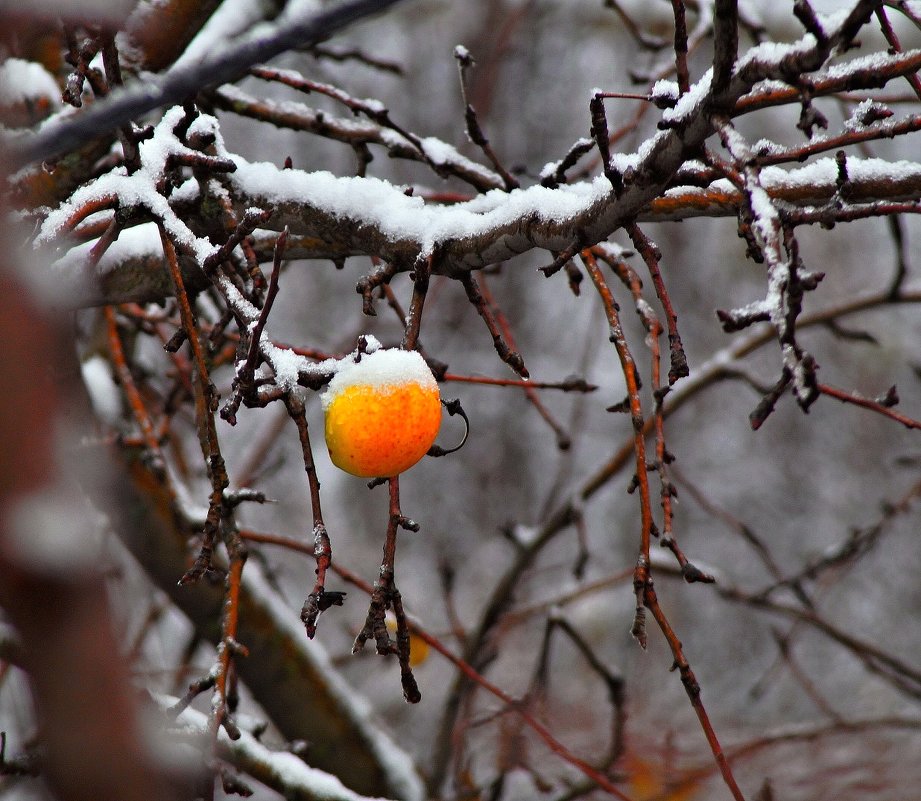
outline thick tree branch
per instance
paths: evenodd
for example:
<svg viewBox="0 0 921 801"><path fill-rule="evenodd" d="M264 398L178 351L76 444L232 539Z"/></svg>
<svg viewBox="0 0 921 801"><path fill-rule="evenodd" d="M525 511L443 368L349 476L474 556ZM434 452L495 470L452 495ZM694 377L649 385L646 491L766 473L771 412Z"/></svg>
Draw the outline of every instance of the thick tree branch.
<svg viewBox="0 0 921 801"><path fill-rule="evenodd" d="M350 0L304 19L296 20L287 19L268 34L263 30L257 30L219 52L208 55L201 62L190 65L180 65L160 77L138 82L112 94L109 98L83 113L48 126L22 144L8 149L5 158L7 169L12 172L30 163L42 161L78 147L155 109L183 102L205 88L237 80L250 67L292 49L318 44L337 31L358 20L394 5L398 0Z"/></svg>

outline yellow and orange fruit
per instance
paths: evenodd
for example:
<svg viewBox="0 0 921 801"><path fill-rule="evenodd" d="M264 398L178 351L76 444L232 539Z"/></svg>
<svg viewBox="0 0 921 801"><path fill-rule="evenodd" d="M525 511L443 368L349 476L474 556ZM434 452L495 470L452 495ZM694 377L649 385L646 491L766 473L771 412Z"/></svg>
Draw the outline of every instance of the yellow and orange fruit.
<svg viewBox="0 0 921 801"><path fill-rule="evenodd" d="M377 350L360 356L360 361L344 360L321 397L325 418L325 436L331 460L340 469L359 477L393 477L409 469L423 457L435 441L441 423L441 409L439 389L431 370L418 352L394 348Z"/></svg>

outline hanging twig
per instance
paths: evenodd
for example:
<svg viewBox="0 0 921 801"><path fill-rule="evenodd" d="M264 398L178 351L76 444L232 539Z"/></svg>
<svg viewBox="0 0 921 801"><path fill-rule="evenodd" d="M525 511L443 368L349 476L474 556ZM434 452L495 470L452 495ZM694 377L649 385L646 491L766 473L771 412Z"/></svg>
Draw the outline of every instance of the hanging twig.
<svg viewBox="0 0 921 801"><path fill-rule="evenodd" d="M289 415L297 427L308 484L311 503L313 523L313 555L316 561L316 580L313 588L307 597L302 608L300 617L305 626L308 638L313 638L316 632L317 620L322 612L334 605L341 606L344 601L345 593L325 591L326 574L332 562L332 551L330 539L323 519L320 496L320 484L317 476L309 434L304 404L293 392L285 396L285 404Z"/></svg>
<svg viewBox="0 0 921 801"><path fill-rule="evenodd" d="M404 336L400 347L405 350L415 350L417 346L421 324L423 308L428 290L430 277L435 256L433 254L426 257L420 256L415 262L413 276L413 292L408 314L406 315Z"/></svg>
<svg viewBox="0 0 921 801"><path fill-rule="evenodd" d="M217 401L217 396L209 375L193 312L184 285L175 247L162 225L160 235L181 317L183 327L191 347L196 374L194 385L196 423L199 442L211 485L211 492L208 511L204 525L202 541L199 554L192 566L180 580L184 584L195 582L211 568L211 555L220 531L223 506L223 492L229 484L224 461L218 441L214 418Z"/></svg>
<svg viewBox="0 0 921 801"><path fill-rule="evenodd" d="M110 306L106 306L103 311L106 323L109 349L115 371L141 433L146 450L146 458L151 469L157 474L162 476L166 466L160 447L159 438L155 432L152 420L135 382L127 362L119 333L115 310Z"/></svg>
<svg viewBox="0 0 921 801"><path fill-rule="evenodd" d="M353 644L352 653L359 653L367 640L373 638L376 643L377 653L383 655L397 654L400 665L404 699L410 703L417 703L422 699L410 665L409 629L400 594L395 582L395 560L398 529L417 531L418 525L401 514L399 499L399 483L397 477L390 477L388 481L390 490L389 514L379 578L374 584L367 619ZM392 641L386 626L385 615L388 608L392 608L396 619L396 642Z"/></svg>
<svg viewBox="0 0 921 801"><path fill-rule="evenodd" d="M639 392L640 382L636 366L620 323L618 307L591 250L584 250L582 254L582 261L600 297L609 325L609 339L615 346L628 390L631 419L634 431L633 446L636 467L635 480L640 492L641 522L639 553L634 575L634 588L636 596L636 605L634 621L631 632L642 647L646 649L647 637L645 623L644 594L649 575L650 561L650 541L653 525L644 434L645 424Z"/></svg>
<svg viewBox="0 0 921 801"><path fill-rule="evenodd" d="M658 472L660 480L660 499L663 515L662 530L660 534L660 545L670 550L678 561L682 574L689 583L698 582L713 583L714 577L702 571L690 562L678 544L673 531L673 498L678 494L669 476L673 455L667 450L665 437L663 404L671 386L663 386L661 382L661 362L659 340L662 330L661 324L651 307L642 297L642 284L637 274L625 261L607 256L605 258L633 295L636 309L647 332L647 343L650 349L651 363L651 379L654 402L653 420L653 430L655 434L655 460L650 467ZM629 396L625 402L625 411L629 411L630 401ZM653 528L653 534L659 533Z"/></svg>
<svg viewBox="0 0 921 801"><path fill-rule="evenodd" d="M659 604L652 580L647 574L644 591L644 602L663 633L674 658L673 669L678 670L683 685L702 728L724 781L736 801L745 801L745 797L739 787L701 699L701 688L691 667L684 654L681 642L671 626Z"/></svg>
<svg viewBox="0 0 921 801"><path fill-rule="evenodd" d="M529 379L529 374L521 354L506 342L491 309L494 305L489 301L484 293L480 288L480 284L471 271L463 275L460 280L468 299L482 319L491 335L494 347L500 359L524 379Z"/></svg>
<svg viewBox="0 0 921 801"><path fill-rule="evenodd" d="M644 235L636 222L627 225L626 230L649 270L655 290L666 316L670 354L669 385L690 374L686 356L677 327L678 318L666 289L659 266L661 253L656 245Z"/></svg>

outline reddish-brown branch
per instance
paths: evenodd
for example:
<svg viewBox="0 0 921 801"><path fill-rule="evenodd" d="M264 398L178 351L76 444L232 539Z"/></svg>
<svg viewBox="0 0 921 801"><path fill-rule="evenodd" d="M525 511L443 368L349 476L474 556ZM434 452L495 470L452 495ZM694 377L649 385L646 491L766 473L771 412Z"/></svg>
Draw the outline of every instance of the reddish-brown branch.
<svg viewBox="0 0 921 801"><path fill-rule="evenodd" d="M402 603L401 595L395 583L395 560L398 529L418 530L418 525L403 516L400 508L398 476L387 478L389 486L389 513L379 577L372 590L368 614L364 626L355 639L352 650L354 654L360 652L368 639L375 639L377 653L386 656L396 653L401 669L401 681L405 700L410 703L418 703L422 698L410 665L409 627ZM385 615L388 608L392 608L396 621L396 643L392 641L386 627Z"/></svg>
<svg viewBox="0 0 921 801"><path fill-rule="evenodd" d="M647 467L645 440L645 431L647 423L644 419L639 391L640 384L635 362L629 348L620 323L617 304L591 250L582 251L582 260L602 302L610 329L609 337L616 349L628 391L630 413L634 431L633 446L636 468L635 479L640 491L641 521L640 546L634 577L634 585L637 601L635 617L632 632L642 647L646 647L645 613L643 603L644 589L648 580L650 561L650 541L653 523Z"/></svg>
<svg viewBox="0 0 921 801"><path fill-rule="evenodd" d="M455 49L455 57L458 62L459 73L462 96L465 107L465 118L468 137L475 145L479 147L490 161L495 169L502 177L507 192L520 187L520 182L503 166L482 129L475 108L469 101L466 75L467 69L473 66L474 60L466 50Z"/></svg>
<svg viewBox="0 0 921 801"><path fill-rule="evenodd" d="M875 412L898 422L910 429L921 429L921 422L900 413L876 400L864 397L852 391L841 390L826 384L818 383L817 388L820 393L845 403L849 403Z"/></svg>
<svg viewBox="0 0 921 801"><path fill-rule="evenodd" d="M332 562L332 551L331 544L323 518L320 495L320 486L313 457L304 403L295 393L287 393L284 398L286 409L297 428L310 495L313 523L313 544L311 552L316 560L316 580L313 588L307 597L301 611L301 619L305 626L308 638L313 638L316 632L317 621L320 614L331 605L342 605L342 596L329 594L325 590L326 574Z"/></svg>
<svg viewBox="0 0 921 801"><path fill-rule="evenodd" d="M835 70L832 74L818 76L809 79L809 91L812 98L865 88L872 88L885 85L892 79L915 73L921 68L921 52L914 52L896 61L891 61L881 65L874 65L873 69L850 72L846 70ZM782 87L778 86L765 89L759 89L740 98L735 102L732 112L733 117L774 106L796 103L802 94L800 87Z"/></svg>
<svg viewBox="0 0 921 801"><path fill-rule="evenodd" d="M883 7L877 7L875 13L887 42L895 52L904 52L897 35L894 30ZM918 98L921 99L921 80L916 73L909 73L904 76Z"/></svg>
<svg viewBox="0 0 921 801"><path fill-rule="evenodd" d="M515 346L508 325L504 326L506 337L505 339L497 318L502 314L496 305L484 276L478 281L471 272L464 275L460 280L469 301L474 307L486 326L492 339L494 347L500 359L525 380L529 377L529 372L526 367L522 356ZM507 343L506 338L512 341Z"/></svg>
<svg viewBox="0 0 921 801"><path fill-rule="evenodd" d="M921 130L921 115L913 114L897 121L884 120L872 125L863 126L836 136L821 137L816 141L802 145L757 155L757 163L762 166L802 162L815 155L826 152L835 151L841 148L875 140L896 138Z"/></svg>
<svg viewBox="0 0 921 801"><path fill-rule="evenodd" d="M619 320L617 305L591 251L587 250L582 253L583 262L602 300L611 331L611 339L616 347L628 388L631 415L634 426L633 450L636 456L636 479L640 490L642 527L640 552L634 574L634 588L638 602L632 633L645 648L646 636L644 608L648 608L668 641L684 685L724 779L737 801L744 801L700 698L700 689L693 672L683 654L681 644L658 603L649 570L650 564L649 552L652 517L646 466L644 431L647 425L643 419L635 364L628 348ZM657 442L664 442L664 438L657 437Z"/></svg>
<svg viewBox="0 0 921 801"><path fill-rule="evenodd" d="M797 226L805 224L819 224L827 227L842 222L846 222L892 215L911 214L921 214L921 201L912 200L910 201L878 201L846 206L840 209L832 202L820 207L811 207L791 210L788 214L788 221L790 225Z"/></svg>
<svg viewBox="0 0 921 801"><path fill-rule="evenodd" d="M469 383L493 386L509 386L522 388L543 389L555 389L567 392L580 392L589 393L597 390L597 385L590 384L579 378L567 379L561 382L545 382L529 380L496 378L485 376L471 376L452 373L445 373L440 380L447 382Z"/></svg>
<svg viewBox="0 0 921 801"><path fill-rule="evenodd" d="M602 258L610 264L618 276L631 292L638 313L647 332L647 343L650 349L652 390L655 401L653 419L653 429L655 433L655 451L656 455L655 468L659 474L661 486L660 496L663 513L663 527L661 544L672 549L683 568L687 561L677 546L672 534L672 485L669 479L666 463L669 458L665 444L663 401L668 389L661 386L661 358L659 340L662 330L661 324L649 305L642 297L642 284L636 272L624 260L609 258L600 247L592 250L593 254L602 251ZM651 245L637 229L640 239L647 245Z"/></svg>
<svg viewBox="0 0 921 801"><path fill-rule="evenodd" d="M688 53L688 39L684 4L683 0L671 0L675 24L674 41L675 67L680 95L689 92L690 82L687 59Z"/></svg>
<svg viewBox="0 0 921 801"><path fill-rule="evenodd" d="M215 680L215 691L218 703L213 704L213 716L211 722L212 739L215 743L219 727L223 725L232 739L239 737L239 733L229 717L230 711L228 706L229 684L233 660L237 653L246 656L247 652L237 641L240 587L243 569L247 555L245 545L235 531L231 538L234 542L229 544L230 563L226 581L226 595L223 607L222 634L221 642L218 648L218 664Z"/></svg>
<svg viewBox="0 0 921 801"><path fill-rule="evenodd" d="M107 224L97 240L90 249L88 256L88 266L92 268L96 267L104 254L116 240L120 232L121 228L114 216Z"/></svg>
<svg viewBox="0 0 921 801"><path fill-rule="evenodd" d="M647 331L647 340L651 353L651 376L653 395L655 403L653 417L645 422L644 433L655 431L655 458L654 466L660 477L660 500L663 512L663 523L660 544L672 552L679 564L682 574L689 583L699 581L710 583L715 579L692 564L679 546L673 532L673 518L672 499L675 494L674 486L669 476L669 465L673 458L666 448L664 424L665 416L663 402L670 388L661 385L661 362L659 340L663 328L649 305L642 299L642 284L636 272L622 259L614 258L599 245L591 251L609 264L634 297L636 309Z"/></svg>
<svg viewBox="0 0 921 801"><path fill-rule="evenodd" d="M609 794L624 801L632 801L627 795L613 784L610 779L587 762L574 754L553 735L549 728L542 723L511 695L490 681L467 662L457 656L438 638L427 631L418 623L407 617L407 625L414 634L449 661L472 682L496 697L523 720L525 724L535 732L552 752L576 768ZM312 551L301 542L284 536L247 531L240 531L241 538L251 541L280 546L310 555ZM345 580L373 597L377 587L373 587L352 571L337 564L331 568Z"/></svg>
<svg viewBox="0 0 921 801"><path fill-rule="evenodd" d="M116 207L118 203L118 196L112 192L89 200L71 213L61 226L61 231L72 231L81 222L86 218L95 213Z"/></svg>
<svg viewBox="0 0 921 801"><path fill-rule="evenodd" d="M481 306L468 289L468 297L477 308L492 333L497 351L501 357L500 342L506 345L510 353L509 358L503 359L525 379L529 378L529 373L525 367L509 323L505 315L497 304L487 282L486 276L481 274L478 284L474 283L472 287L478 289L482 302ZM558 448L565 450L569 448L571 443L570 437L561 424L556 420L543 403L534 387L529 382L522 387L529 401L554 432ZM520 360L520 369L516 368L514 363L508 360L514 357Z"/></svg>
<svg viewBox="0 0 921 801"><path fill-rule="evenodd" d="M644 235L638 225L634 222L626 225L626 231L649 269L654 288L665 313L670 352L669 385L673 384L681 378L689 374L687 359L677 327L678 318L666 289L659 266L661 255L656 245Z"/></svg>
<svg viewBox="0 0 921 801"><path fill-rule="evenodd" d="M428 289L433 266L434 254L418 258L414 267L413 284L413 292L408 314L406 315L404 336L400 347L405 350L415 350L418 342L424 305Z"/></svg>
<svg viewBox="0 0 921 801"><path fill-rule="evenodd" d="M228 701L232 660L237 652L246 653L236 641L241 574L247 557L245 545L239 536L232 518L231 504L225 503L224 491L230 485L218 440L214 417L217 403L217 395L211 382L194 314L184 286L175 246L161 224L160 234L163 250L166 257L184 331L192 351L196 374L194 393L198 437L211 486L211 491L200 551L193 565L181 579L181 583L190 583L199 579L211 566L212 551L222 531L230 562L226 582L226 593L222 616L222 638L218 650L218 662L215 680L216 703L212 705L213 715L211 722L212 742L216 743L219 727L224 726L231 738L239 737L239 732L230 719Z"/></svg>
<svg viewBox="0 0 921 801"><path fill-rule="evenodd" d="M713 33L714 49L712 87L714 100L722 106L724 101L722 97L730 85L738 53L738 40L739 12L737 0L716 0L713 10Z"/></svg>
<svg viewBox="0 0 921 801"><path fill-rule="evenodd" d="M667 451L665 441L664 418L662 407L664 396L663 388L661 384L661 370L659 340L662 330L661 324L657 318L653 317L647 323L648 337L651 354L651 380L655 401L653 414L655 437L655 464L660 480L660 501L663 513L660 544L671 549L683 570L687 564L687 559L678 547L673 535L673 510L672 506L673 486L669 477L667 465L671 458Z"/></svg>
<svg viewBox="0 0 921 801"><path fill-rule="evenodd" d="M115 371L136 422L140 429L144 444L148 451L153 462L154 469L158 472L162 472L165 466L159 444L159 440L149 413L142 399L127 362L118 329L115 311L111 306L106 306L103 311L106 323L109 349Z"/></svg>
<svg viewBox="0 0 921 801"><path fill-rule="evenodd" d="M644 596L645 603L666 639L674 658L674 666L679 672L681 680L702 728L711 750L725 782L736 801L745 801L744 796L737 784L702 701L700 688L693 671L684 655L680 640L667 619L659 604L652 580L648 579L645 587Z"/></svg>

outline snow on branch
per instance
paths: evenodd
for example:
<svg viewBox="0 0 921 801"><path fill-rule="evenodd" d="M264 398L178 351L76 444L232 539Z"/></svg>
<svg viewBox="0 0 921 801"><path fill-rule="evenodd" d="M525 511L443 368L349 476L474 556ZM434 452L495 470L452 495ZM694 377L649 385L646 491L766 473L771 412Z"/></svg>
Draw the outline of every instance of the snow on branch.
<svg viewBox="0 0 921 801"><path fill-rule="evenodd" d="M375 121L339 117L295 101L277 101L253 96L233 85L224 85L214 93L215 107L282 127L309 132L354 146L366 144L382 145L391 157L424 161L426 157L447 174L455 175L481 191L504 187L503 179L497 173L464 156L451 145L431 137L419 139L422 151L404 135Z"/></svg>
<svg viewBox="0 0 921 801"><path fill-rule="evenodd" d="M238 739L232 739L223 729L218 733L217 754L235 768L274 790L287 799L299 801L369 801L369 797L350 790L337 777L309 765L292 752L271 750L246 730L240 730ZM176 730L171 736L180 742L200 743L206 749L209 733L209 721L208 716L188 706L177 715L175 723ZM166 713L178 703L179 699L162 695L154 699Z"/></svg>
<svg viewBox="0 0 921 801"><path fill-rule="evenodd" d="M751 252L767 265L768 291L766 298L745 308L718 313L727 330L737 330L758 321L769 320L777 333L782 350L784 383L792 381L794 393L803 409L807 409L817 396L814 358L797 343L795 325L800 312L803 291L814 288L823 276L801 270L795 245L787 236L789 228L761 181L762 172L755 165L749 144L729 122L725 121L719 127L720 139L736 164L739 182L745 198L745 221L752 233Z"/></svg>
<svg viewBox="0 0 921 801"><path fill-rule="evenodd" d="M249 163L236 155L234 172L228 176L238 210L255 207L273 210L263 230L289 227L293 235L309 236L310 244L299 251L289 247L289 257L340 258L373 252L396 264L412 264L418 252L439 248L438 273L463 272L535 247L561 251L570 231L584 229L608 205L614 204L605 178L551 188L536 186L508 193L497 189L468 202L446 207L406 195L401 188L375 178L337 177L331 174L279 169L270 163ZM127 227L94 268L86 261L95 241L73 246L54 263L53 270L64 284L64 295L74 305L93 305L106 302L153 299L169 289L160 271L150 268L162 263L162 247L154 224ZM851 206L881 200L912 200L921 196L921 163L850 158L848 200ZM718 178L705 187L681 185L666 190L638 213L639 220L682 219L697 216L736 216L744 195L728 179ZM828 203L838 190L836 161L828 156L802 168L763 167L759 182L768 196L792 207L808 209ZM63 223L89 201L111 191L125 204L143 200L136 185L141 178L115 176L112 181L105 178L80 190L44 222L40 239L44 242L63 232ZM189 247L206 256L214 249L175 222ZM177 219L166 204L157 203L171 221Z"/></svg>
<svg viewBox="0 0 921 801"><path fill-rule="evenodd" d="M676 179L690 154L714 133L713 113L723 108L728 118L774 102L778 81L795 81L791 68L816 70L847 38L866 3L862 3L834 29L818 38L810 32L792 44L759 45L738 59L730 76L714 88L710 70L664 110L659 132L646 140L634 154L611 154L607 172L617 180L616 190L607 177L557 186L533 186L508 192L495 189L466 202L445 206L407 195L408 189L371 177L338 177L326 172L307 173L267 163L252 163L225 151L218 140L215 145L217 164L225 163L224 188L238 216L256 206L271 212L264 228L313 238L313 246L290 255L342 258L361 254L376 255L405 271L420 257L437 252L433 272L457 276L536 248L561 253L578 243L600 242L631 219L681 219L694 216L735 214L744 198L735 186L716 178L707 185L685 185ZM203 158L180 143L174 132L183 112L174 106L156 128L153 139L140 145L144 168L139 176L117 169L78 190L43 222L39 242L50 241L75 222L85 206L144 209L164 226L176 242L190 272L202 264L215 247L176 211L211 190L190 178L166 197L162 181L166 158ZM855 217L854 204L890 200L915 201L921 194L921 167L912 163L852 159L849 163L848 210ZM78 304L157 297L163 282L144 281L137 261L149 265L156 256L146 250L116 247L100 262L94 286L80 294ZM760 185L770 197L802 208L826 204L837 193L834 162L826 157L807 167L786 170L778 166L761 168ZM847 62L809 77L810 95L860 85L877 76L909 72L920 53L880 54ZM309 130L319 125L317 113L303 104L258 102L227 85L217 92L218 103L274 122ZM325 134L346 142L379 143L395 154L419 154L418 148L395 131L374 121L339 120L324 116ZM482 190L502 183L498 176L439 141L434 151L447 169ZM848 134L869 138L891 135L891 122L867 115L861 132L859 120L850 120ZM78 250L58 261L58 271L77 270L85 287L88 270ZM115 267L133 272L129 292L111 273ZM195 124L219 137L215 119L202 114ZM907 119L899 130L918 127ZM769 145L765 157L780 158ZM809 143L815 153L821 152L822 143ZM801 72L794 77L797 85L806 80ZM796 99L794 86L786 103Z"/></svg>

